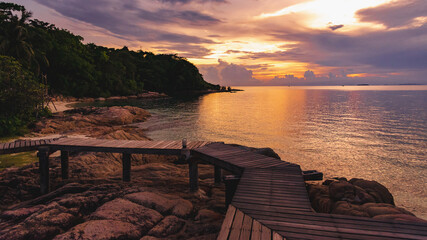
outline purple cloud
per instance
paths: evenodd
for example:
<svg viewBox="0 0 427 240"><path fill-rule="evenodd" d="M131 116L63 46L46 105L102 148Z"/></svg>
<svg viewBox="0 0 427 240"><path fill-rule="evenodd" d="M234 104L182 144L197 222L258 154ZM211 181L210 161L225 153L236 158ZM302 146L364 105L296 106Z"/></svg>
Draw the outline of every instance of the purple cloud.
<svg viewBox="0 0 427 240"><path fill-rule="evenodd" d="M358 11L357 15L361 21L367 22L371 22L383 24L390 28L404 26L410 24L415 18L420 17L427 17L427 0L401 0L371 8L363 9Z"/></svg>
<svg viewBox="0 0 427 240"><path fill-rule="evenodd" d="M59 0L55 1L39 0L35 0L39 3L55 10L65 16L103 28L115 34L127 36L129 38L148 42L161 41L177 43L214 43L211 40L185 34L162 31L145 24L151 22L157 24L179 24L206 25L219 23L220 20L204 14L193 11L165 10L161 9L156 12L151 12L137 7L136 2L132 1L123 4L119 2L111 0L101 0L94 2L82 0Z"/></svg>

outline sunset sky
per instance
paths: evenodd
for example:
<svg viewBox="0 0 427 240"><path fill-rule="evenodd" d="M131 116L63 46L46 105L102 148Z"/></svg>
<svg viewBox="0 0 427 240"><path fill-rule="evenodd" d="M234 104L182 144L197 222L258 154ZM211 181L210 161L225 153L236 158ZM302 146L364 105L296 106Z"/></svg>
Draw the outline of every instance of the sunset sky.
<svg viewBox="0 0 427 240"><path fill-rule="evenodd" d="M427 83L427 0L225 0L35 0L16 0L11 2L23 5L33 13L33 17L48 22L82 36L87 44L91 42L109 47L121 48L125 45L133 50L143 50L158 53L174 53L187 58L197 66L207 81L224 85L323 85L368 83L373 84Z"/></svg>

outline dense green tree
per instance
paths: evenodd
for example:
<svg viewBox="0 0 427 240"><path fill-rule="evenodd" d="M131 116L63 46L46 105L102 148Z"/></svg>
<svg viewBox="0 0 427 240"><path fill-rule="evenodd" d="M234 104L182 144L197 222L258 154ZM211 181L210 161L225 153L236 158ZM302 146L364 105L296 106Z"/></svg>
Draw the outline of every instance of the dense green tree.
<svg viewBox="0 0 427 240"><path fill-rule="evenodd" d="M31 16L30 12L26 11L25 7L12 3L8 3L0 2L0 22L2 26L0 29L1 32L0 37L0 54L7 55L14 57L22 62L27 66L29 66L34 57L34 52L30 44L27 42L28 32L25 24ZM20 12L20 17L18 14L14 14L14 12Z"/></svg>
<svg viewBox="0 0 427 240"><path fill-rule="evenodd" d="M51 93L79 97L107 97L115 95L132 95L141 93L146 90L166 93L170 95L175 95L185 92L212 89L218 89L219 86L215 86L204 81L202 76L196 67L185 59L175 55L156 55L150 52L138 51L131 51L126 47L119 49L108 48L91 44L83 44L83 37L77 36L66 30L58 28L51 24L36 20L30 19L31 15L23 6L11 3L0 3L0 53L15 58L26 68L30 70L41 83L47 82Z"/></svg>
<svg viewBox="0 0 427 240"><path fill-rule="evenodd" d="M20 129L24 127L33 120L36 114L42 110L43 102L43 88L42 84L38 83L33 74L27 70L17 61L14 58L0 55L0 136L2 136L19 133Z"/></svg>

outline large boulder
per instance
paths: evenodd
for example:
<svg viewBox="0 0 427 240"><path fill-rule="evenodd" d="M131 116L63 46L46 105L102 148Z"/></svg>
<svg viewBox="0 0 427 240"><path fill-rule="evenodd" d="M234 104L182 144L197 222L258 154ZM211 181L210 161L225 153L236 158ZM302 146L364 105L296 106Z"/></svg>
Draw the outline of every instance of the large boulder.
<svg viewBox="0 0 427 240"><path fill-rule="evenodd" d="M91 215L91 219L102 219L115 220L132 223L140 228L140 231L145 232L150 229L164 217L156 211L137 204L124 199L119 198L112 201L106 203L100 207Z"/></svg>
<svg viewBox="0 0 427 240"><path fill-rule="evenodd" d="M320 212L325 213L329 213L331 210L333 203L329 196L329 190L328 186L322 185L309 185L308 188L309 197L311 202L312 207L317 211Z"/></svg>
<svg viewBox="0 0 427 240"><path fill-rule="evenodd" d="M339 201L335 203L332 209L331 213L335 214L339 214L357 216L366 217L370 217L370 215L366 212L365 212L364 208L359 205L352 204L346 201Z"/></svg>
<svg viewBox="0 0 427 240"><path fill-rule="evenodd" d="M326 180L320 185L307 183L307 189L313 209L317 212L339 214L356 216L369 217L379 219L393 219L398 220L402 219L406 221L423 221L417 218L410 212L402 208L395 207L393 197L387 188L375 181L371 181L355 178L348 181L344 178L335 178Z"/></svg>
<svg viewBox="0 0 427 240"><path fill-rule="evenodd" d="M353 201L355 197L355 190L354 186L350 183L345 181L337 181L330 184L329 185L329 194L331 199L335 201L344 201L346 200Z"/></svg>
<svg viewBox="0 0 427 240"><path fill-rule="evenodd" d="M198 213L194 219L194 220L203 222L207 222L219 220L223 218L224 217L220 214L211 210L207 209L200 209Z"/></svg>
<svg viewBox="0 0 427 240"><path fill-rule="evenodd" d="M149 231L148 235L156 237L164 237L178 233L184 226L185 225L185 221L175 216L167 216L157 225L152 229Z"/></svg>
<svg viewBox="0 0 427 240"><path fill-rule="evenodd" d="M56 236L53 240L109 240L124 239L135 240L141 238L141 233L138 226L126 222L111 220L93 220L77 225L67 232L63 234Z"/></svg>
<svg viewBox="0 0 427 240"><path fill-rule="evenodd" d="M171 201L173 202L173 206L171 212L171 214L182 218L186 218L187 217L192 213L193 209L193 204L189 201L181 198Z"/></svg>
<svg viewBox="0 0 427 240"><path fill-rule="evenodd" d="M379 183L375 181L363 180L365 179L352 178L349 182L355 186L357 186L363 189L373 197L377 203L388 203L394 205L394 199L392 195L386 187Z"/></svg>
<svg viewBox="0 0 427 240"><path fill-rule="evenodd" d="M18 224L14 224L4 229L0 230L0 240L11 240L9 239L19 240L30 239L35 240L50 239L61 232L63 228L66 229L73 225L76 221L77 217L72 214L65 208L59 205L55 201L45 206L39 210L33 213L28 217L22 221Z"/></svg>
<svg viewBox="0 0 427 240"><path fill-rule="evenodd" d="M124 196L124 198L129 200L133 202L149 208L154 209L159 212L163 214L169 213L172 208L175 206L174 202L159 194L158 194L151 192L139 192L130 194Z"/></svg>
<svg viewBox="0 0 427 240"><path fill-rule="evenodd" d="M26 208L21 208L14 210L10 210L3 212L0 216L3 219L7 220L11 219L16 220L25 218L29 216L38 211L44 207L43 205L39 205L35 206Z"/></svg>

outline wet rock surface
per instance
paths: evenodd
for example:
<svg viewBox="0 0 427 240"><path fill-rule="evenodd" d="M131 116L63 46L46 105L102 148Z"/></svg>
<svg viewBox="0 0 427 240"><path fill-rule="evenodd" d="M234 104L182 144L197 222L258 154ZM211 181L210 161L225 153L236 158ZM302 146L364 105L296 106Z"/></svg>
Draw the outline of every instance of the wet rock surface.
<svg viewBox="0 0 427 240"><path fill-rule="evenodd" d="M70 153L69 164L69 180L61 179L60 157L50 156L50 176L51 192L45 195L40 195L38 166L37 162L21 168L11 168L0 172L0 240L43 239L215 239L220 229L225 212L224 185L216 186L213 180L213 166L199 164L199 173L207 177L200 181L200 190L203 194L203 199L197 194L189 192L188 181L188 166L174 164L178 157L172 156L146 155L132 155L132 165L131 182L126 183L122 181L122 166L120 154L100 153ZM142 130L125 124L143 121L148 113L132 107L95 109L88 108L62 113L37 124L38 133L82 134L90 137L118 139L147 140ZM217 213L220 217L196 221L195 217L201 208ZM117 116L110 121L111 116Z"/></svg>
<svg viewBox="0 0 427 240"><path fill-rule="evenodd" d="M370 217L376 219L381 219L407 221L426 222L426 221L416 217L408 211L395 205L393 197L386 187L375 181L354 178L348 181L344 178L338 178L336 179L328 179L321 184L307 184L307 188L309 196L313 209L317 212L348 215L366 217Z"/></svg>

